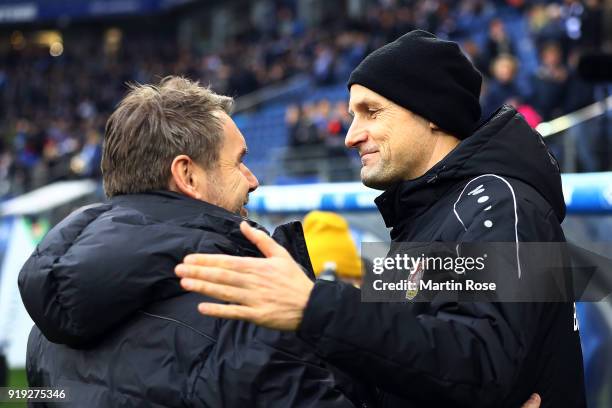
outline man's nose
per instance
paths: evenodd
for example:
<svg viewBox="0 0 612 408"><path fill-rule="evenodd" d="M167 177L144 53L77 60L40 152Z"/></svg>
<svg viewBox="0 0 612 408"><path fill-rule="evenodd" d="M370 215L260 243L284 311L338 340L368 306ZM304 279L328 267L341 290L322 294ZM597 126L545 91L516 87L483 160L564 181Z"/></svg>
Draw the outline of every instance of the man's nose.
<svg viewBox="0 0 612 408"><path fill-rule="evenodd" d="M348 148L356 148L360 144L367 140L367 131L356 122L358 121L354 119L349 129L345 138L345 146Z"/></svg>
<svg viewBox="0 0 612 408"><path fill-rule="evenodd" d="M257 178L245 164L246 173L246 177L249 185L249 192L251 192L257 189L259 185L259 182Z"/></svg>

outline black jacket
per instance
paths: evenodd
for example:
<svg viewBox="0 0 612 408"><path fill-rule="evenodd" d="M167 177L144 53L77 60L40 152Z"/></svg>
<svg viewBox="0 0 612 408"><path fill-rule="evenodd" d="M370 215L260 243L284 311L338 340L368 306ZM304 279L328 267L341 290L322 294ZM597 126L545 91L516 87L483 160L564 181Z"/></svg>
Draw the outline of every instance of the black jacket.
<svg viewBox="0 0 612 408"><path fill-rule="evenodd" d="M543 400L542 407L585 407L581 350L578 331L574 331L574 309L571 303L495 303L439 302L435 299L430 303L360 303L360 291L348 285L318 281L310 298L297 335L314 346L322 357L353 375L378 386L382 391L380 398L384 407L435 406L469 406L520 407L534 391L540 393ZM400 183L382 194L376 201L394 242L513 242L518 241L565 242L560 224L564 218L565 210L558 167L539 134L533 131L513 108L505 106L471 136L459 144L449 155L420 178ZM491 206L486 212L470 191L485 189Z"/></svg>
<svg viewBox="0 0 612 408"><path fill-rule="evenodd" d="M308 346L293 334L258 328L251 324L202 316L197 312L197 303L211 299L181 290L173 268L189 253L221 253L244 256L262 256L239 232L240 218L218 207L169 192L157 192L148 194L118 196L108 203L87 207L76 211L51 230L23 267L19 279L19 285L25 306L36 324L30 335L27 354L27 373L30 386L69 388L71 402L60 406L89 407L353 407L347 395L350 386L339 373L333 374ZM286 247L314 279L300 223L291 223L278 228L273 236Z"/></svg>

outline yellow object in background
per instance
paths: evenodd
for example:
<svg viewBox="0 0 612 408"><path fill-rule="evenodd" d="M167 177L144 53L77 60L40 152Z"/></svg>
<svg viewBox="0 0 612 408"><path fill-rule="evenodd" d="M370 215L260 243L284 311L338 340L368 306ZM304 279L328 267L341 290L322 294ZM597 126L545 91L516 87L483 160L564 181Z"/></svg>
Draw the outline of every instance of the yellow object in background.
<svg viewBox="0 0 612 408"><path fill-rule="evenodd" d="M330 265L335 264L335 273L340 278L362 278L362 262L355 244L351 236L348 223L345 218L333 212L313 211L306 215L303 222L306 242L311 261L316 275L318 276Z"/></svg>

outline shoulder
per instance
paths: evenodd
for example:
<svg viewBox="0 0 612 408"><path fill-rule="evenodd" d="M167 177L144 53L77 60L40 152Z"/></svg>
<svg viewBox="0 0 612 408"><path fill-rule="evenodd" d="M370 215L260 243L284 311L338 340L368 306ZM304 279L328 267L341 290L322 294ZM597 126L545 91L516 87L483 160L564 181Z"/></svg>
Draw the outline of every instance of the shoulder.
<svg viewBox="0 0 612 408"><path fill-rule="evenodd" d="M533 230L544 223L550 227L552 209L536 190L522 181L494 174L485 174L469 179L457 195L453 204L453 211L457 220L465 231L474 234L478 237L489 237L501 241L514 241L534 239Z"/></svg>
<svg viewBox="0 0 612 408"><path fill-rule="evenodd" d="M484 228L492 228L497 221L498 225L503 219L505 225L509 219L515 219L518 212L517 197L515 190L513 186L508 179L494 174L485 174L473 178L467 181L457 196L453 205L453 210L458 221L466 231L475 226L475 222L482 222Z"/></svg>
<svg viewBox="0 0 612 408"><path fill-rule="evenodd" d="M82 207L74 211L49 231L38 247L37 253L50 251L49 252L57 255L57 252L65 251L83 232L103 214L109 211L113 207L109 204L105 203L99 203Z"/></svg>

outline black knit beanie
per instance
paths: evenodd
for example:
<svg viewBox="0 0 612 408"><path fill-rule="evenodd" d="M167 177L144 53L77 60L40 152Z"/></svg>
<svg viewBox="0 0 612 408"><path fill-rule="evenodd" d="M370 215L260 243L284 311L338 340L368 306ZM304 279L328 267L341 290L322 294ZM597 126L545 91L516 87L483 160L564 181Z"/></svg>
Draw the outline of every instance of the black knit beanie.
<svg viewBox="0 0 612 408"><path fill-rule="evenodd" d="M353 84L359 84L373 91L432 122L445 131L461 139L468 137L477 125L481 114L479 100L482 78L479 72L461 51L456 43L439 39L431 33L421 30L415 30L376 50L367 56L355 69L351 74L348 83L349 91Z"/></svg>

